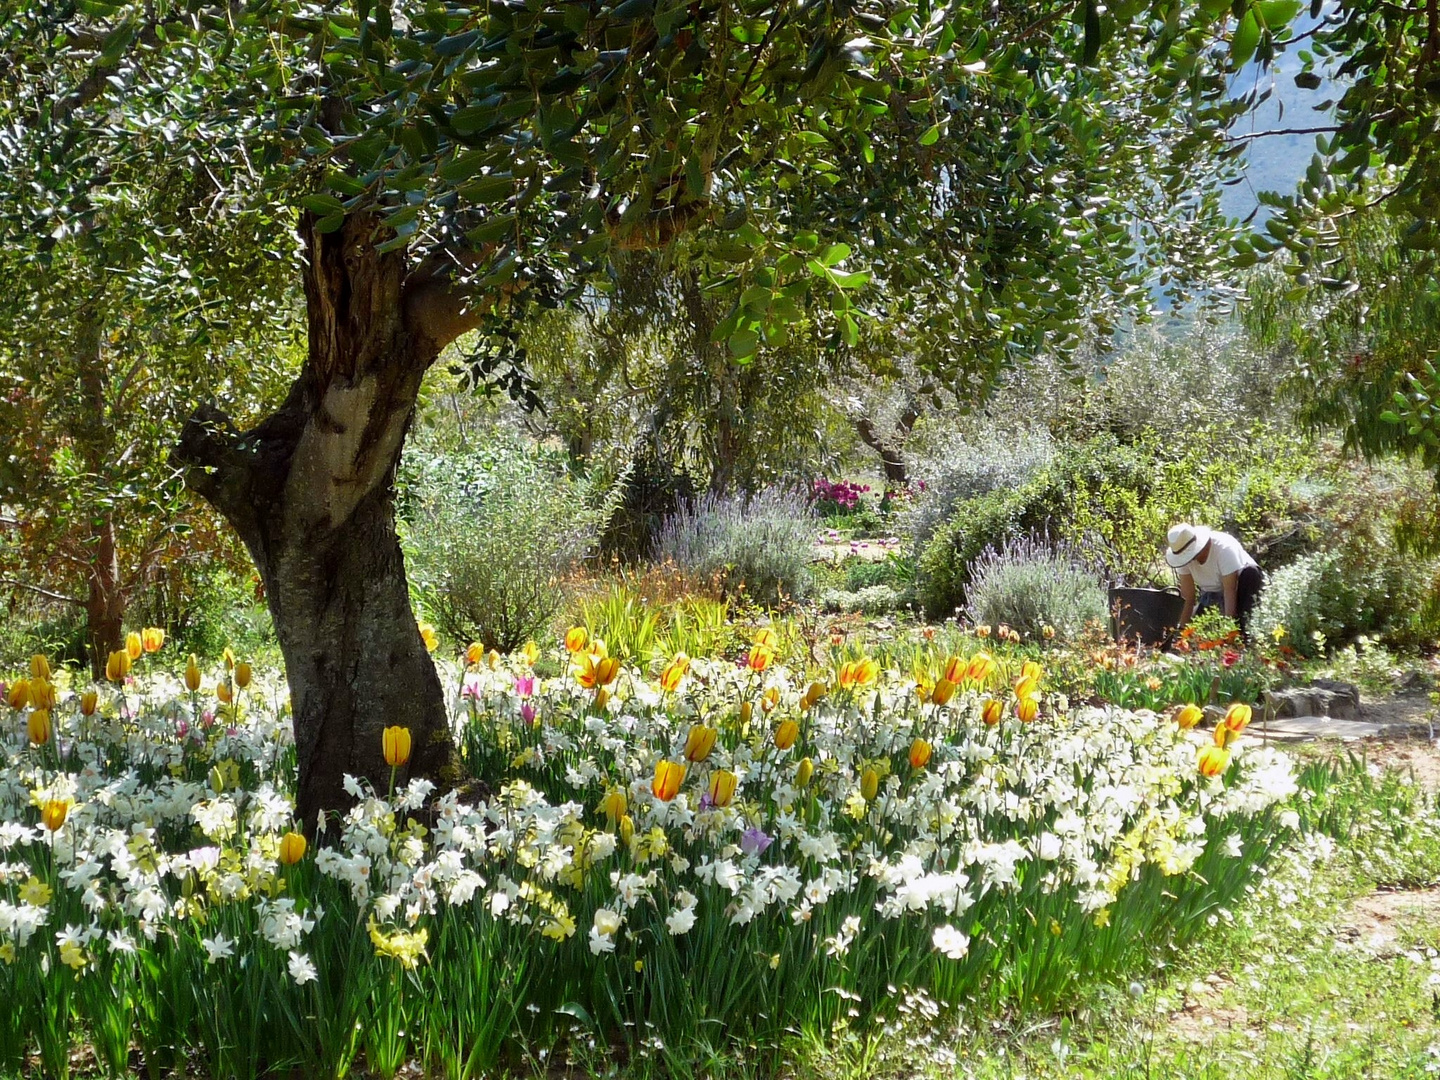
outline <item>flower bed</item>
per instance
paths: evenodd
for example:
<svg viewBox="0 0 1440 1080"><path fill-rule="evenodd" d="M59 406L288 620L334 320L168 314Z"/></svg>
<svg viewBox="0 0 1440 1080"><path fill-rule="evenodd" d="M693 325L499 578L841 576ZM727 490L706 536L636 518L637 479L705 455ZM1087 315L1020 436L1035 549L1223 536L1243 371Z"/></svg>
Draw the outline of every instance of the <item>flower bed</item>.
<svg viewBox="0 0 1440 1080"><path fill-rule="evenodd" d="M88 699L62 686L40 732L29 707L13 711L0 790L0 989L12 1005L0 1020L0 1071L36 1052L46 1073L64 1073L73 1041L87 1040L104 1068L122 1072L133 1046L156 1068L178 1067L196 1053L216 1076L301 1067L307 1076L338 1075L357 1062L383 1076L418 1058L445 1076L474 1075L519 1042L549 1046L577 1025L602 1038L682 1054L729 1039L768 1048L791 1032L823 1033L923 999L940 1006L1055 1006L1082 980L1118 975L1163 945L1203 932L1209 915L1237 898L1284 834L1279 804L1295 789L1287 758L1267 748L1196 733L1151 713L1067 707L1032 666L1007 686L988 658L956 659L917 680L856 657L807 676L778 667L764 637L739 659L677 659L654 673L615 663L576 632L563 675L539 678L534 649L506 658L480 656L451 674L455 733L466 768L489 783L489 794L441 793L421 779L376 793L354 784L357 805L310 846L293 832L289 791L293 757L278 679L237 686L231 667L219 674L229 702L216 709L165 672L146 672ZM402 763L409 736L390 731L384 752Z"/></svg>

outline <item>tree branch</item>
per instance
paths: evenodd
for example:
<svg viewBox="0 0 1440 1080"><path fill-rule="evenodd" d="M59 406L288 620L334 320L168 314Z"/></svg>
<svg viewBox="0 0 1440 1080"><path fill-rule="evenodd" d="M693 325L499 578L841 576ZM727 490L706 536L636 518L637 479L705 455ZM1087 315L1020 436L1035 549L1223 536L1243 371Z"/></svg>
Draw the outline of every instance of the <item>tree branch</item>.
<svg viewBox="0 0 1440 1080"><path fill-rule="evenodd" d="M76 605L84 603L82 599L62 594L25 582L13 579L5 578L0 580L0 585L4 585L27 590L53 600Z"/></svg>
<svg viewBox="0 0 1440 1080"><path fill-rule="evenodd" d="M1256 132L1234 134L1226 133L1223 137L1228 141L1247 141L1274 136L1335 133L1344 129L1338 125L1330 125L1304 128L1273 129Z"/></svg>

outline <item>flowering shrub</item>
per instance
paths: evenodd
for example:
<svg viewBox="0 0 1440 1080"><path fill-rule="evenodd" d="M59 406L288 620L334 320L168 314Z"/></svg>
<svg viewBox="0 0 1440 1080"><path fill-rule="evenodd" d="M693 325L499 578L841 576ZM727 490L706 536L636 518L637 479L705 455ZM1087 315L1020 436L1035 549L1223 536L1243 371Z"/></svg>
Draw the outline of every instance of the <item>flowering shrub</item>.
<svg viewBox="0 0 1440 1080"><path fill-rule="evenodd" d="M533 646L506 659L474 649L451 676L454 731L467 768L488 781L489 795L470 797L416 779L380 792L350 781L354 804L307 846L292 817L293 746L279 682L230 664L209 676L192 664L180 680L146 660L94 696L56 675L10 683L0 800L0 994L0 1073L34 1050L47 1074L65 1074L72 1038L87 1038L110 1070L123 1072L133 1042L155 1070L199 1055L214 1076L300 1069L308 1076L336 1076L357 1065L387 1077L412 1058L449 1077L491 1067L510 1040L552 1040L578 1020L601 1036L680 1047L718 1032L770 1046L786 1033L883 1015L908 991L943 1004L1054 1005L1081 979L1119 974L1158 944L1203 933L1206 913L1237 898L1282 835L1277 805L1296 789L1287 757L1237 740L1250 712L1233 710L1212 736L1149 713L1067 707L1034 661L1010 672L984 652L891 671L864 656L838 654L809 674L776 666L774 633L763 630L739 657L673 658L649 671L623 665L579 627L566 635L563 675L541 678ZM394 727L384 734L385 760L403 769L409 733Z"/></svg>
<svg viewBox="0 0 1440 1080"><path fill-rule="evenodd" d="M810 497L812 505L817 513L823 516L852 513L859 509L864 496L870 493L871 489L869 485L862 485L848 481L834 481L823 478L818 478L812 482Z"/></svg>

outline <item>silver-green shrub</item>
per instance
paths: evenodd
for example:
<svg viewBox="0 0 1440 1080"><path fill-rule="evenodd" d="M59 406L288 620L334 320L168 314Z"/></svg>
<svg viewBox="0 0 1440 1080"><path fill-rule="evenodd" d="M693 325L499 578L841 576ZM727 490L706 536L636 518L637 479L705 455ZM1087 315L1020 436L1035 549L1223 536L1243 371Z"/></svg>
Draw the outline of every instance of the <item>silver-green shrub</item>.
<svg viewBox="0 0 1440 1080"><path fill-rule="evenodd" d="M477 640L500 651L512 650L544 632L562 604L560 582L592 548L610 508L602 493L567 474L556 459L516 442L504 441L468 454L418 452L408 455L402 470L402 538L410 581L424 610L444 634L461 643Z"/></svg>
<svg viewBox="0 0 1440 1080"><path fill-rule="evenodd" d="M988 429L970 438L958 437L942 441L929 459L916 464L915 471L926 487L912 514L910 524L919 551L940 524L950 517L956 506L963 501L998 490L1014 490L1023 486L1051 463L1057 451L1053 440L1042 431L1015 432Z"/></svg>
<svg viewBox="0 0 1440 1080"><path fill-rule="evenodd" d="M970 566L971 579L967 592L967 614L973 622L993 625L1006 624L1028 638L1037 638L1047 626L1053 628L1058 639L1075 639L1091 621L1105 621L1107 610L1106 592L1098 573L1079 552L1065 544L1056 545L1035 537L1021 537L998 548L988 547Z"/></svg>
<svg viewBox="0 0 1440 1080"><path fill-rule="evenodd" d="M814 520L803 494L779 488L770 488L750 497L706 495L686 505L664 522L656 541L654 554L658 562L669 563L704 581L716 581L728 596L742 593L767 605L803 596L809 584L809 564L815 552Z"/></svg>

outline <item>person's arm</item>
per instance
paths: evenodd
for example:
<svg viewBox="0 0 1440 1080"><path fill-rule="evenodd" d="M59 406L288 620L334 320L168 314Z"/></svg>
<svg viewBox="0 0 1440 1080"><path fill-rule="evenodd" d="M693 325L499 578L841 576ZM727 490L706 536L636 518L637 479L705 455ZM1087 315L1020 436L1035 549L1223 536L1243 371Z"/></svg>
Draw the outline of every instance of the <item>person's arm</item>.
<svg viewBox="0 0 1440 1080"><path fill-rule="evenodd" d="M1177 579L1184 602L1178 625L1181 629L1188 624L1195 610L1197 594L1193 577L1187 573L1178 573Z"/></svg>
<svg viewBox="0 0 1440 1080"><path fill-rule="evenodd" d="M1237 618L1238 606L1238 572L1233 572L1224 575L1222 579L1223 601L1223 610L1225 615L1232 619Z"/></svg>

